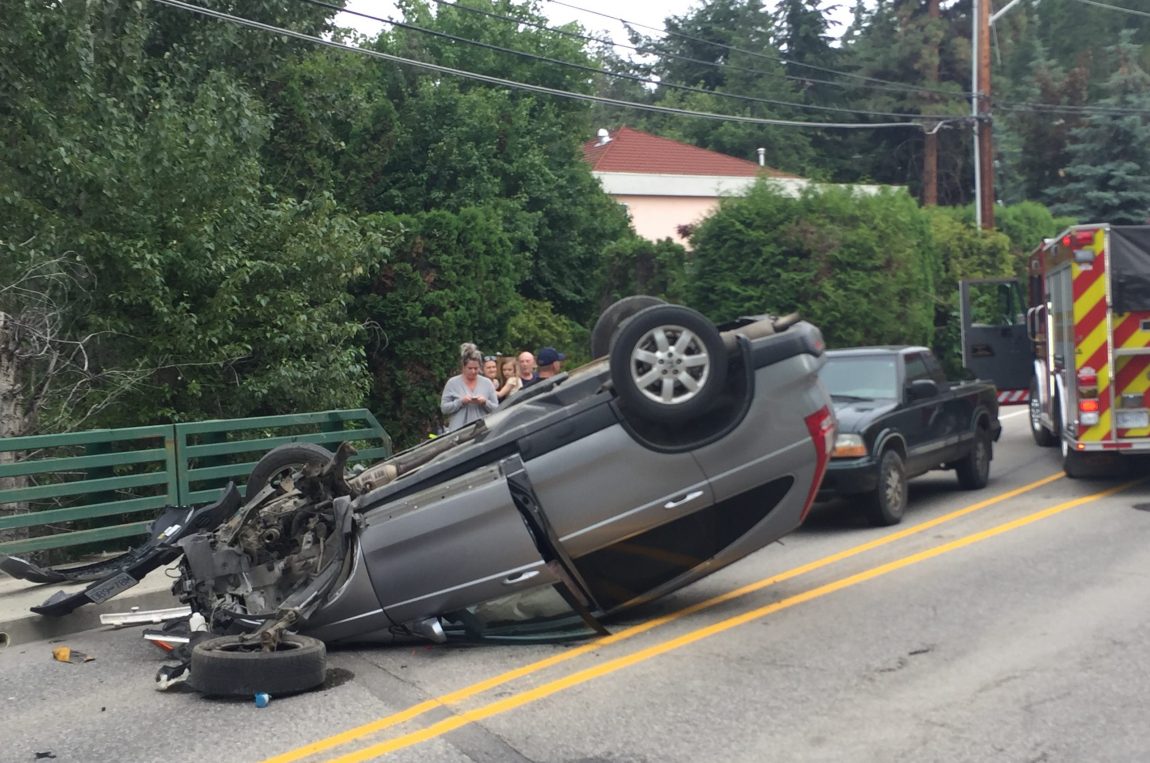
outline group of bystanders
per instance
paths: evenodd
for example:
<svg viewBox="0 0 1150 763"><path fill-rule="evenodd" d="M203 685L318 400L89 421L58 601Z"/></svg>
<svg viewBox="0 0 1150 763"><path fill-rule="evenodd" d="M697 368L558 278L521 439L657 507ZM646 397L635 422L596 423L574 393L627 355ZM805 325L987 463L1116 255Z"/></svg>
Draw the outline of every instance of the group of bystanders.
<svg viewBox="0 0 1150 763"><path fill-rule="evenodd" d="M557 375L566 356L552 347L542 347L537 356L528 351L523 351L517 357L496 355L483 355L474 343L463 343L460 348L460 373L450 378L445 385L441 398L441 412L448 417L446 431L453 431L482 418L497 409L502 402L515 393Z"/></svg>

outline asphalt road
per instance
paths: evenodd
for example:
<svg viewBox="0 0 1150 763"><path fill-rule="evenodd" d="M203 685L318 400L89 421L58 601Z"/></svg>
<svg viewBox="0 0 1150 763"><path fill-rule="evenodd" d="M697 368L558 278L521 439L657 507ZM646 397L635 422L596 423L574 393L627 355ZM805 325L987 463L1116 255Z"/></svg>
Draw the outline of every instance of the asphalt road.
<svg viewBox="0 0 1150 763"><path fill-rule="evenodd" d="M612 625L614 636L604 641L561 646L414 646L332 651L326 688L302 696L277 698L262 710L249 701L206 700L193 693L158 693L151 681L164 656L131 630L78 633L65 643L97 658L81 665L52 661L53 643L41 642L0 649L0 761L35 761L38 753L62 761L259 761L263 760L546 761L633 763L640 761L1140 761L1150 759L1150 731L1144 698L1150 694L1150 480L1072 481L1061 477L1057 451L1034 447L1023 416L1008 417L986 490L963 493L948 472L912 481L912 504L902 526L870 529L844 503L819 506L801 531L733 566Z"/></svg>

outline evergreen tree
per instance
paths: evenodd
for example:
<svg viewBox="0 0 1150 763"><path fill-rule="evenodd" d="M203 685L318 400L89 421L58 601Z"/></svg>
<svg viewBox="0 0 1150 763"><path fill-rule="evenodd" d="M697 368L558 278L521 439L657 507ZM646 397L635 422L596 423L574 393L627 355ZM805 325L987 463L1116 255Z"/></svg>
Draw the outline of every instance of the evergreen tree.
<svg viewBox="0 0 1150 763"><path fill-rule="evenodd" d="M1088 117L1084 125L1072 131L1070 136L1069 163L1064 170L1067 182L1051 194L1054 213L1072 216L1082 220L1127 224L1145 223L1150 215L1150 77L1138 62L1139 47L1133 43L1133 30L1122 32L1118 42L1106 51L1116 67L1106 86L1107 96L1096 103L1099 108L1112 108L1114 112L1097 112Z"/></svg>

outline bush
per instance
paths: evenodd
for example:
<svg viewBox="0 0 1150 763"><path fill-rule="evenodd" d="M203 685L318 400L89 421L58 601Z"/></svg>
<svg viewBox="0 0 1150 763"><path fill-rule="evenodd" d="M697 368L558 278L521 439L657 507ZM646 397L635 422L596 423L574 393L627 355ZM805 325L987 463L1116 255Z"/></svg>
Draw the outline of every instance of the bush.
<svg viewBox="0 0 1150 763"><path fill-rule="evenodd" d="M687 300L715 320L764 311L782 314L796 310L821 328L831 347L895 343L930 344L934 325L934 283L938 269L929 220L904 191L885 191L875 195L862 195L843 188L809 189L796 198L786 197L766 182L760 182L744 197L724 200L718 212L703 222L693 236L694 259Z"/></svg>

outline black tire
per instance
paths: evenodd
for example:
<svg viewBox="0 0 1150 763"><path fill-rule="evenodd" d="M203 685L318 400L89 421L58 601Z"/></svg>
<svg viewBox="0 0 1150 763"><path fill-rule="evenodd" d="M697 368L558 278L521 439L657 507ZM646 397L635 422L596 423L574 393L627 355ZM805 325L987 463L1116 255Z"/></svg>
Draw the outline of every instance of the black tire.
<svg viewBox="0 0 1150 763"><path fill-rule="evenodd" d="M989 432L983 427L976 430L970 451L964 458L957 463L956 470L957 478L961 488L967 490L981 489L987 485L989 480L990 464L993 454L993 447Z"/></svg>
<svg viewBox="0 0 1150 763"><path fill-rule="evenodd" d="M192 651L188 683L201 694L221 696L249 696L257 692L265 692L274 696L306 691L322 684L326 675L326 648L323 642L313 638L291 634L284 634L276 651L261 652L258 636L229 636L207 639L195 645Z"/></svg>
<svg viewBox="0 0 1150 763"><path fill-rule="evenodd" d="M636 295L623 298L615 302L601 313L591 333L590 344L592 358L606 357L610 351L612 338L616 332L625 322L644 309L655 305L666 304L663 300L648 295Z"/></svg>
<svg viewBox="0 0 1150 763"><path fill-rule="evenodd" d="M867 517L871 524L877 526L888 526L900 523L906 507L908 490L905 464L902 457L896 450L888 449L882 453L879 464L879 484L875 491L868 496Z"/></svg>
<svg viewBox="0 0 1150 763"><path fill-rule="evenodd" d="M698 312L682 306L663 304L646 308L631 318L614 336L610 353L610 367L613 384L626 409L641 419L658 423L676 424L690 420L710 408L719 396L726 381L727 367L726 351L717 328Z"/></svg>
<svg viewBox="0 0 1150 763"><path fill-rule="evenodd" d="M1039 415L1041 411L1041 402L1038 395L1037 380L1033 377L1030 386L1028 401L1031 432L1035 443L1041 447L1052 447L1058 444L1058 434L1050 432L1039 420Z"/></svg>
<svg viewBox="0 0 1150 763"><path fill-rule="evenodd" d="M278 446L263 456L249 474L245 488L245 498L250 498L269 484L278 485L280 479L307 466L323 466L330 462L333 454L323 447L308 443L291 443Z"/></svg>

